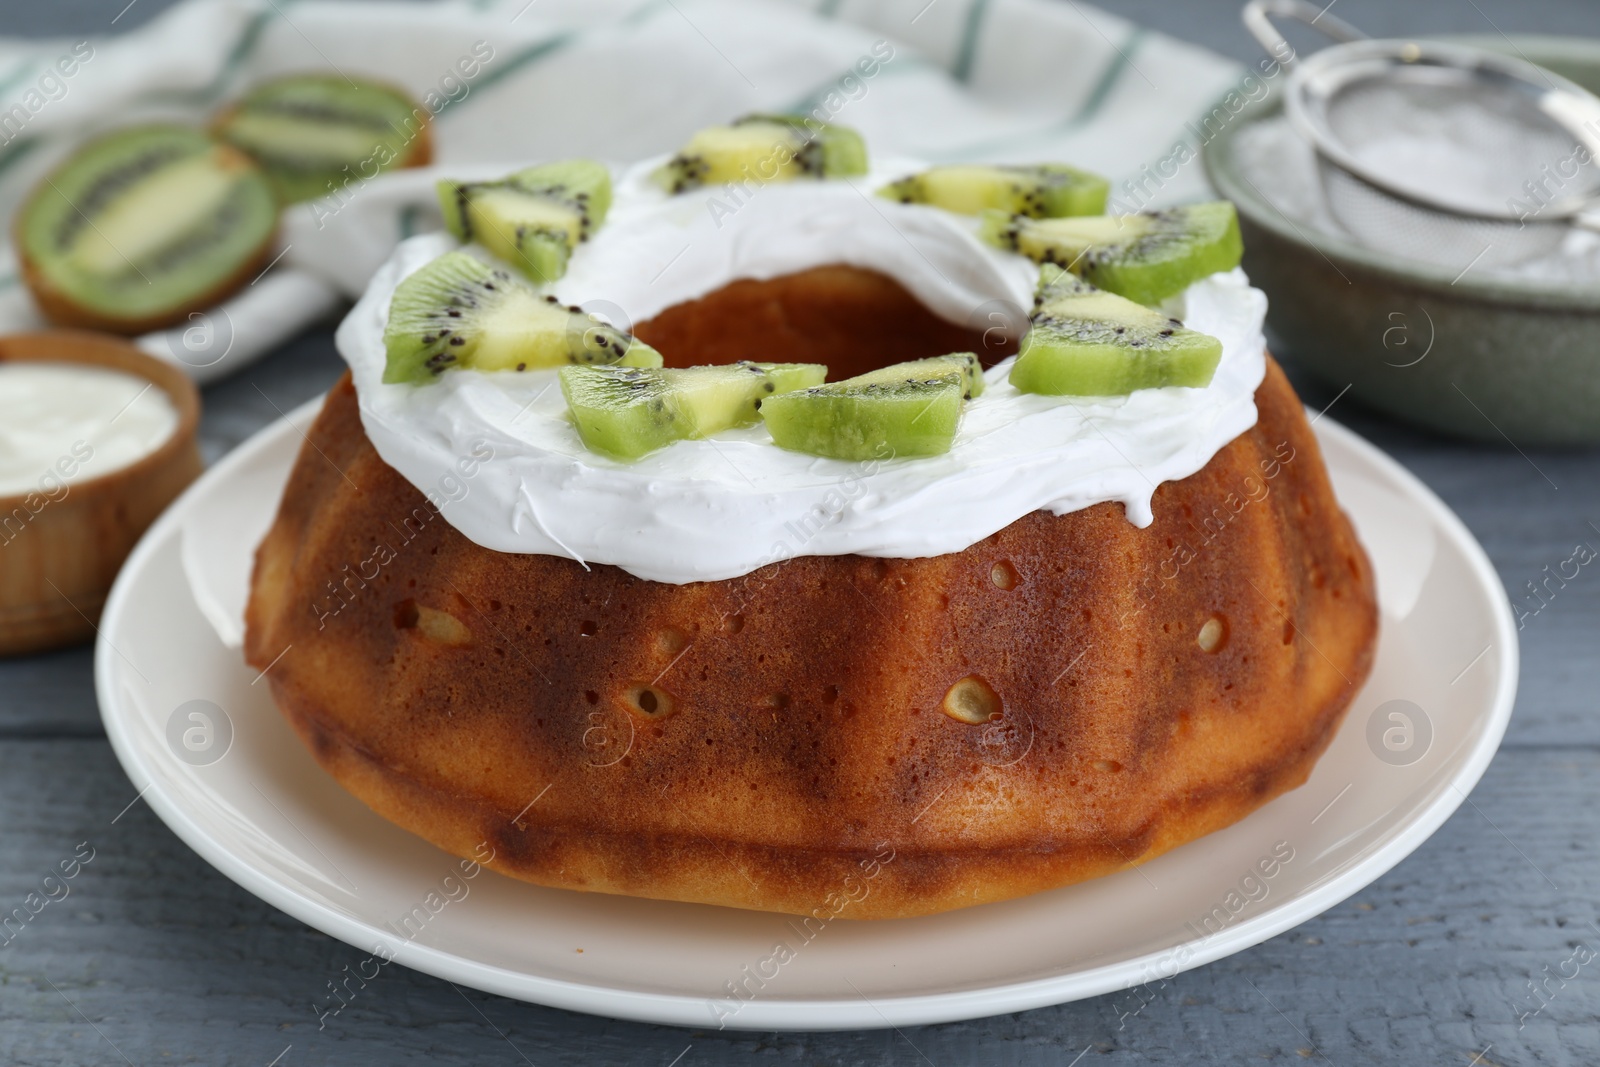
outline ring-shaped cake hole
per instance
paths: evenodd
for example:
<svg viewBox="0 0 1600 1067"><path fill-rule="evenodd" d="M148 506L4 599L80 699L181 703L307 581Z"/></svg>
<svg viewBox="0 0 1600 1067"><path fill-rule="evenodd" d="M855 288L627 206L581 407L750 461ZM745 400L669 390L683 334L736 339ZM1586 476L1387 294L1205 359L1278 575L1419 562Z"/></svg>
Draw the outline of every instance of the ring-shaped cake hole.
<svg viewBox="0 0 1600 1067"><path fill-rule="evenodd" d="M1000 716L1003 710L1001 698L985 680L976 675L969 675L954 683L947 692L942 703L942 710L954 720L973 725L987 723Z"/></svg>
<svg viewBox="0 0 1600 1067"><path fill-rule="evenodd" d="M656 720L664 719L675 711L675 703L670 694L654 685L637 685L629 688L624 694L624 702L631 711L647 719Z"/></svg>
<svg viewBox="0 0 1600 1067"><path fill-rule="evenodd" d="M1197 635L1197 644L1204 653L1215 653L1221 651L1227 643L1229 630L1226 617L1220 614L1214 614L1202 625Z"/></svg>
<svg viewBox="0 0 1600 1067"><path fill-rule="evenodd" d="M1017 342L1009 339L997 344L974 325L948 321L928 307L898 281L879 270L842 263L824 263L768 278L737 278L715 290L671 306L635 325L634 336L660 351L668 368L733 363L760 351L762 361L825 363L829 380L836 381L893 364L955 352L976 351L987 367L1016 352ZM641 268L638 276L619 281L611 299L626 307L631 299L648 304L655 267ZM935 238L959 248L960 233L941 231ZM872 569L882 579L891 568L882 563ZM994 297L1006 296L991 278L989 284ZM782 228L793 227L792 217L782 218Z"/></svg>

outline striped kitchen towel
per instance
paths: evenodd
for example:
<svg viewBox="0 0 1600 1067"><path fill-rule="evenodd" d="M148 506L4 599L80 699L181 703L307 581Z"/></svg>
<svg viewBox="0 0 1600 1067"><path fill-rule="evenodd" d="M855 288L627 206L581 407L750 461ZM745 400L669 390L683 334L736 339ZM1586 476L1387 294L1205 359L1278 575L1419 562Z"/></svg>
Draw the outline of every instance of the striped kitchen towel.
<svg viewBox="0 0 1600 1067"><path fill-rule="evenodd" d="M240 369L358 294L398 239L440 224L430 184L437 174L488 175L532 162L582 155L621 164L672 150L696 129L754 111L805 111L861 130L873 151L940 161L1070 162L1113 177L1115 196L1134 207L1205 196L1205 178L1191 156L1197 122L1244 74L1236 64L1071 0L448 0L438 3L265 0L187 0L136 31L114 38L48 41L0 39L0 206L9 215L30 188L87 136L146 120L203 123L222 105L261 79L317 69L381 78L410 90L434 115L436 167L353 182L322 200L286 211L279 259L243 292L182 328L139 339L146 350L182 363L202 382ZM0 332L40 326L9 249L0 254Z"/></svg>

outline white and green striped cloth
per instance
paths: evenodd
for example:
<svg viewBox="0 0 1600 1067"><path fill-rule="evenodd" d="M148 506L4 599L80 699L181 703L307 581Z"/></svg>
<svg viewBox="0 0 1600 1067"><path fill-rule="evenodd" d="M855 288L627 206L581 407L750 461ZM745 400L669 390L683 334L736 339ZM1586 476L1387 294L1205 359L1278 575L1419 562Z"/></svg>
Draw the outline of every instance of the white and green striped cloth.
<svg viewBox="0 0 1600 1067"><path fill-rule="evenodd" d="M1204 176L1192 161L1153 187L1146 169L1194 138L1188 129L1243 73L1236 64L1071 0L451 0L435 3L262 0L188 0L131 34L86 42L0 40L0 205L9 214L32 185L88 135L131 123L158 120L204 123L221 105L257 81L286 73L330 69L395 82L434 107L436 168L356 183L341 198L288 209L281 260L209 319L140 342L156 354L181 357L201 381L233 372L357 294L397 239L437 224L430 179L441 172L483 173L577 154L622 163L674 149L698 128L753 111L808 111L859 129L873 151L940 161L1070 162L1143 187L1135 202L1169 203L1206 195ZM0 330L8 332L41 325L8 249L0 258Z"/></svg>

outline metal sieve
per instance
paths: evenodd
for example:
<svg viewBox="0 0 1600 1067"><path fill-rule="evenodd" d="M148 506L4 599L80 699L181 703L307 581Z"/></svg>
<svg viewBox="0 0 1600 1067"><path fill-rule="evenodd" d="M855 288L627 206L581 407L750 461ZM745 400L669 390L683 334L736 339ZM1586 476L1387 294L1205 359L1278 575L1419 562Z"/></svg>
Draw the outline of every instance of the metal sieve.
<svg viewBox="0 0 1600 1067"><path fill-rule="evenodd" d="M1312 144L1330 214L1354 236L1371 247L1448 266L1509 265L1556 251L1574 224L1600 228L1590 211L1600 198L1600 100L1577 84L1530 63L1474 47L1429 41L1373 40L1306 0L1251 0L1242 11L1246 28L1290 74L1285 90L1285 113L1296 130ZM1270 20L1275 16L1299 20L1339 42L1301 60Z"/></svg>

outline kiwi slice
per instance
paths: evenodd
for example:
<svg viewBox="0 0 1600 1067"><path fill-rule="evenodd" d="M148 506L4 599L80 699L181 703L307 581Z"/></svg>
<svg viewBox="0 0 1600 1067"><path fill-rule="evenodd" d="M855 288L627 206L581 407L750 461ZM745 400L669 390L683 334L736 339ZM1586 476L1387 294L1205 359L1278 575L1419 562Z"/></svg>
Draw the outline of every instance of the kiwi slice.
<svg viewBox="0 0 1600 1067"><path fill-rule="evenodd" d="M903 381L912 378L941 376L955 372L960 375L964 399L971 399L982 394L985 386L982 364L974 352L949 354L897 364L858 376L850 380L862 384Z"/></svg>
<svg viewBox="0 0 1600 1067"><path fill-rule="evenodd" d="M820 456L855 461L947 453L953 442L965 396L982 391L976 356L966 353L898 364L849 379L770 397L761 405L761 413L774 440L781 447Z"/></svg>
<svg viewBox="0 0 1600 1067"><path fill-rule="evenodd" d="M277 227L278 207L268 180L252 159L196 130L174 126L146 126L124 130L88 143L46 177L29 195L17 217L14 234L25 279L45 316L60 324L89 326L120 333L138 333L183 321L187 314L213 305L249 281L264 266Z"/></svg>
<svg viewBox="0 0 1600 1067"><path fill-rule="evenodd" d="M311 74L284 77L259 85L223 113L214 124L215 134L260 161L284 203L318 199L344 189L346 181L358 184L384 170L425 165L432 157L428 110L404 93L383 83L334 75Z"/></svg>
<svg viewBox="0 0 1600 1067"><path fill-rule="evenodd" d="M656 350L577 308L560 305L553 296L542 295L508 271L488 265L462 252L452 252L435 259L403 280L393 293L384 336L388 360L383 378L386 383L428 383L451 366L484 371L537 369L574 364L622 363L633 366L661 366L661 356Z"/></svg>
<svg viewBox="0 0 1600 1067"><path fill-rule="evenodd" d="M590 160L571 160L528 168L496 182L438 182L438 197L448 228L459 240L474 240L535 282L555 281L564 275L572 249L585 240L604 222L612 200L611 176L606 166Z"/></svg>
<svg viewBox="0 0 1600 1067"><path fill-rule="evenodd" d="M1204 387L1210 383L1221 356L1222 346L1218 339L1189 329L1157 311L1113 293L1102 291L1056 266L1044 266L1030 332L1024 338L1008 379L1019 391L1052 395L1095 396L1125 395L1137 390L1170 386Z"/></svg>
<svg viewBox="0 0 1600 1067"><path fill-rule="evenodd" d="M1036 261L1064 266L1101 288L1146 305L1156 305L1206 276L1239 266L1243 246L1233 203L1218 201L1132 215L1053 219L1035 219L993 211L983 211L979 234L993 245L1025 254Z"/></svg>
<svg viewBox="0 0 1600 1067"><path fill-rule="evenodd" d="M756 423L763 401L787 391L821 384L828 368L818 364L780 364L741 362L729 365L674 369L586 366L565 367L560 374L563 392L582 440L592 450L623 460L635 459L678 440L705 437L722 430Z"/></svg>
<svg viewBox="0 0 1600 1067"><path fill-rule="evenodd" d="M1100 176L1062 164L1040 164L1026 166L956 165L937 166L878 189L878 196L903 202L927 204L964 215L976 215L987 209L1036 218L1099 215L1105 211L1110 182Z"/></svg>
<svg viewBox="0 0 1600 1067"><path fill-rule="evenodd" d="M681 150L652 174L655 182L674 194L704 185L753 181L757 183L861 175L867 172L867 152L861 136L852 129L793 115L750 115L726 125L699 130Z"/></svg>

